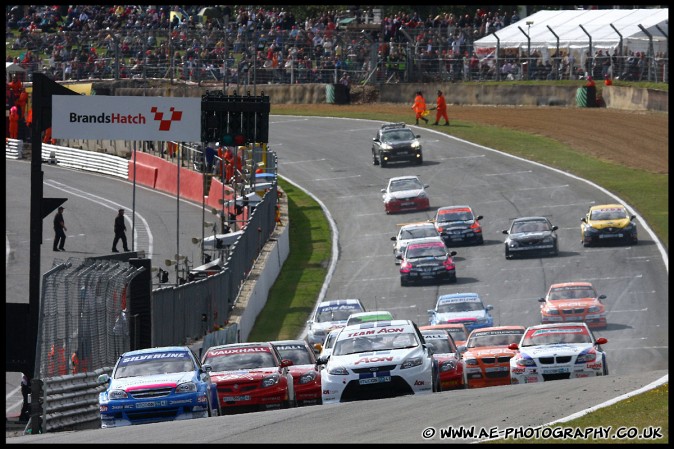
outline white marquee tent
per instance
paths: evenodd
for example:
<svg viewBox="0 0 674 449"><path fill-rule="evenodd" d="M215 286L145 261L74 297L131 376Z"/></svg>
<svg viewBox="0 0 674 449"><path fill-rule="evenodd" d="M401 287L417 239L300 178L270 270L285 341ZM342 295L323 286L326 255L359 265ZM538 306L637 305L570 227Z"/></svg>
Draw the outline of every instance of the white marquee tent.
<svg viewBox="0 0 674 449"><path fill-rule="evenodd" d="M591 55L599 49L613 51L619 51L622 36L623 55L627 55L631 52L645 52L648 56L664 55L668 56L668 8L654 9L565 10L548 10L540 11L474 42L474 49L480 57L485 57L494 51L498 45L500 49L510 49L517 48L522 53L526 54L529 48L529 43L525 32L529 35L531 52L537 50L545 60L555 53L559 42L560 52L573 54L579 60L583 59L590 46L591 36ZM652 36L652 55L649 51L650 40L648 33ZM648 35L638 26L640 25L646 30Z"/></svg>

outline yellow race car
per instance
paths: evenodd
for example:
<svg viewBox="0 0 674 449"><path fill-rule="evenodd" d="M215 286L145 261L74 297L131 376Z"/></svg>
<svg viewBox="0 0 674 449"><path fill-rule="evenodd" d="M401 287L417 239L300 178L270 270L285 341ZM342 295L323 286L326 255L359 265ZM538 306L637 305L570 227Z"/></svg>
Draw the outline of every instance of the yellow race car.
<svg viewBox="0 0 674 449"><path fill-rule="evenodd" d="M586 247L600 243L607 243L616 242L630 244L638 244L637 230L637 226L635 221L636 215L631 215L625 206L618 204L605 204L599 205L591 206L586 214L581 220L581 243Z"/></svg>

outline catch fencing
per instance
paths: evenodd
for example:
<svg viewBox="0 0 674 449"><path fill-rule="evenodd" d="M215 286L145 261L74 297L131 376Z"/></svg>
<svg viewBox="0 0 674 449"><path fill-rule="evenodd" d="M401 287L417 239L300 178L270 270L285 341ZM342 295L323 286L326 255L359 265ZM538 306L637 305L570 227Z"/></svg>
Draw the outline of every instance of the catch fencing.
<svg viewBox="0 0 674 449"><path fill-rule="evenodd" d="M39 327L36 351L36 363L35 378L48 378L92 371L113 364L121 354L130 349L129 324L126 312L131 280L145 270L117 260L68 258L68 260L56 259L53 268L43 275L41 300L39 314Z"/></svg>

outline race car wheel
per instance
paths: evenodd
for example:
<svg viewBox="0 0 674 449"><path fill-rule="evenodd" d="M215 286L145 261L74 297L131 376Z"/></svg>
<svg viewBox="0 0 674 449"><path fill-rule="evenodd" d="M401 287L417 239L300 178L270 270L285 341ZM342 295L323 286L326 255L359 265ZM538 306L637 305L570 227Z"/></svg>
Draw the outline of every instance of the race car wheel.
<svg viewBox="0 0 674 449"><path fill-rule="evenodd" d="M480 245L484 244L484 238L481 236L480 236L477 242L478 245Z"/></svg>
<svg viewBox="0 0 674 449"><path fill-rule="evenodd" d="M604 376L608 376L609 375L609 371L607 363L606 358L604 358L603 363L603 374Z"/></svg>
<svg viewBox="0 0 674 449"><path fill-rule="evenodd" d="M512 259L512 254L511 256L510 252L506 246L505 253L505 258L509 260Z"/></svg>
<svg viewBox="0 0 674 449"><path fill-rule="evenodd" d="M556 244L552 253L553 256L558 256L559 254L558 248Z"/></svg>
<svg viewBox="0 0 674 449"><path fill-rule="evenodd" d="M402 287L404 287L408 286L408 281L407 281L402 278L401 277L400 283Z"/></svg>
<svg viewBox="0 0 674 449"><path fill-rule="evenodd" d="M379 165L379 161L374 150L372 151L373 159L373 165Z"/></svg>
<svg viewBox="0 0 674 449"><path fill-rule="evenodd" d="M416 159L416 164L418 165L422 165L423 161L423 157L420 157Z"/></svg>
<svg viewBox="0 0 674 449"><path fill-rule="evenodd" d="M379 164L381 168L384 168L387 164L384 158L383 152L380 152L379 155Z"/></svg>

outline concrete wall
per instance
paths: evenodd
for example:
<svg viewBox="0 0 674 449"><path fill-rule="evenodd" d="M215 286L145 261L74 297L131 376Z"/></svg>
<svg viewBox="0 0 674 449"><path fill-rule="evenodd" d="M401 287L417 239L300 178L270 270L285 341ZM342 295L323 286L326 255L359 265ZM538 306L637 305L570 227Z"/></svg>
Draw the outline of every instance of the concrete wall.
<svg viewBox="0 0 674 449"><path fill-rule="evenodd" d="M576 107L576 90L583 85L581 81L576 86L515 85L507 83L498 84L462 83L390 84L360 86L352 86L351 93L356 102L411 103L416 91L422 90L429 99L435 98L435 92L440 88L445 94L448 104L463 105L490 105L503 106L507 105ZM230 95L269 95L271 104L326 104L326 84L271 84L240 87L227 86L226 93ZM200 87L194 84L160 84L156 82L150 88L141 80L127 80L115 82L95 82L93 87L97 92L119 96L160 96L193 97L201 96L208 90L221 90L223 86ZM604 91L603 96L607 108L631 110L647 110L668 112L668 92L651 89L642 89L615 86L605 87L599 84L598 91Z"/></svg>

